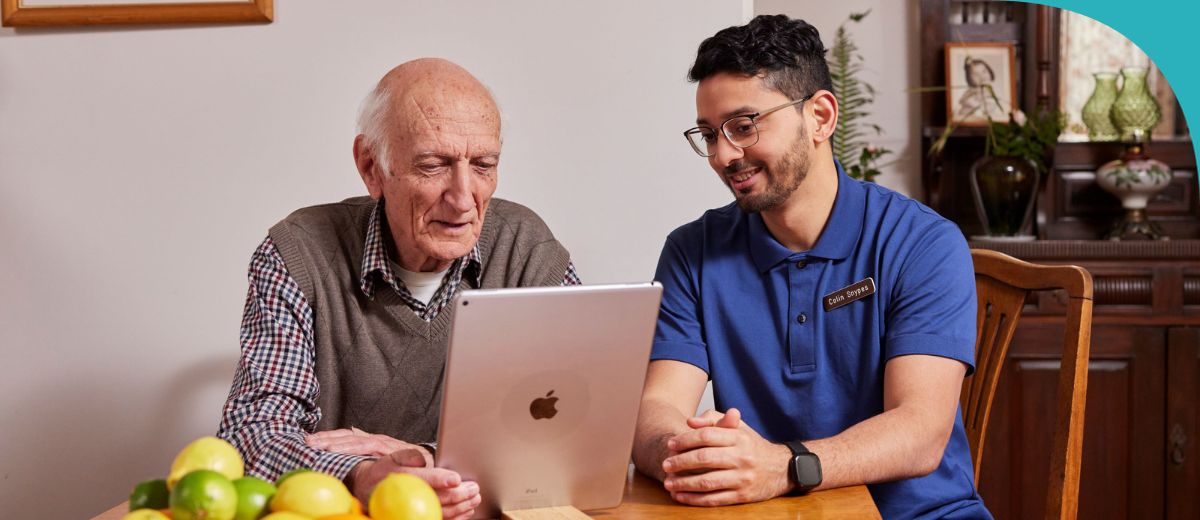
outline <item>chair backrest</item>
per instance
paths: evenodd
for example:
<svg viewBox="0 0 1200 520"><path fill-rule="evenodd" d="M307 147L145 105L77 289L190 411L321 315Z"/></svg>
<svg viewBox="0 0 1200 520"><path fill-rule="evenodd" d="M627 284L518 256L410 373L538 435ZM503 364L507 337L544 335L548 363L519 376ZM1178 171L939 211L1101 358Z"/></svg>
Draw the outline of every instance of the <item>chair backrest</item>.
<svg viewBox="0 0 1200 520"><path fill-rule="evenodd" d="M1063 289L1069 297L1060 375L1057 387L1056 418L1046 512L1046 519L1075 519L1077 510L1092 314L1093 287L1091 275L1081 267L1036 265L991 250L973 249L972 254L976 275L978 307L977 311L976 366L974 374L964 380L961 398L963 420L975 467L975 479L979 480L987 425L1000 374L1024 304L1029 291Z"/></svg>

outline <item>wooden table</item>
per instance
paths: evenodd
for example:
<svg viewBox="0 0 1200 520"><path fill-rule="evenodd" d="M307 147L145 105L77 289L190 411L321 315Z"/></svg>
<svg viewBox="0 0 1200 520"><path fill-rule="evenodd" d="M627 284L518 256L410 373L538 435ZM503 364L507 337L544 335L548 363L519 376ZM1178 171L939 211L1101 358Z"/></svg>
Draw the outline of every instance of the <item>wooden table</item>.
<svg viewBox="0 0 1200 520"><path fill-rule="evenodd" d="M627 481L623 504L616 508L587 512L591 517L621 519L682 519L693 520L735 518L850 518L861 519L880 518L879 513L866 487L860 486L815 492L805 496L791 497L782 497L759 503L711 508L684 506L673 501L659 483L636 473L632 473ZM119 520L127 512L128 504L123 503L93 518L93 520Z"/></svg>
<svg viewBox="0 0 1200 520"><path fill-rule="evenodd" d="M628 478L623 503L618 508L588 512L593 517L621 519L684 519L691 520L741 518L847 518L864 519L881 518L879 513L866 487L859 486L814 492L804 496L779 497L768 501L742 505L718 507L695 507L682 505L672 500L660 483L635 472Z"/></svg>

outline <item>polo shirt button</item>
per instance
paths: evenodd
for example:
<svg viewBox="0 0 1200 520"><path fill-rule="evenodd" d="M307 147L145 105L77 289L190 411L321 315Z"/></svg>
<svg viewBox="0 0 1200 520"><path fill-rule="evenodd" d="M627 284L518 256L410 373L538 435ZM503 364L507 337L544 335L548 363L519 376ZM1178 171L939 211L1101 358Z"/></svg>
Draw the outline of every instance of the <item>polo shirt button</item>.
<svg viewBox="0 0 1200 520"><path fill-rule="evenodd" d="M806 266L807 262L804 260L800 260L795 264L798 269L804 269Z"/></svg>
<svg viewBox="0 0 1200 520"><path fill-rule="evenodd" d="M798 323L803 324L807 321L807 317L806 314L801 313L796 318Z"/></svg>

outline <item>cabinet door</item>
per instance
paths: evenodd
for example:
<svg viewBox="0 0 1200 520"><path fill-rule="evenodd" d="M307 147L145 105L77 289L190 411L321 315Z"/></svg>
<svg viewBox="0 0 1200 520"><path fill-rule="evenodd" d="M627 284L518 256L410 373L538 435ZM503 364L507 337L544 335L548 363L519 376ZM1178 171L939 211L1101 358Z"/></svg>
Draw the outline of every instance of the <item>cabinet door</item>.
<svg viewBox="0 0 1200 520"><path fill-rule="evenodd" d="M1200 329L1193 328L1176 328L1169 331L1168 356L1167 414L1165 438L1166 454L1167 518L1192 520L1200 518L1200 459L1200 441L1197 437L1200 422Z"/></svg>
<svg viewBox="0 0 1200 520"><path fill-rule="evenodd" d="M1165 331L1160 328L1142 328L1094 325L1088 379L1078 518L1158 518L1163 516L1163 461L1161 449L1165 402ZM979 491L996 518L1043 518L1054 423L1057 384L1063 343L1063 324L1030 317L1018 327L997 391L984 448Z"/></svg>

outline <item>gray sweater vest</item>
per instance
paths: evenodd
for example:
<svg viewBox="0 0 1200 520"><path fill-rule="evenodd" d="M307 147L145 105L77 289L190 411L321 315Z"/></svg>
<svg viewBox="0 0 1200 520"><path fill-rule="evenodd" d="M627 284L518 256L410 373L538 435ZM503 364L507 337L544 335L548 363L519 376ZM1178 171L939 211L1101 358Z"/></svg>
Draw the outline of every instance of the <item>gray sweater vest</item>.
<svg viewBox="0 0 1200 520"><path fill-rule="evenodd" d="M354 427L415 443L436 441L448 338L455 305L448 305L429 323L419 318L388 285L377 278L371 299L359 288L365 238L375 201L365 196L298 210L271 228L269 235L314 312L315 373L319 386L318 404L321 415L317 430ZM570 257L537 214L518 204L495 198L489 204L478 243L482 259L481 288L561 285ZM465 275L459 289L470 288Z"/></svg>

